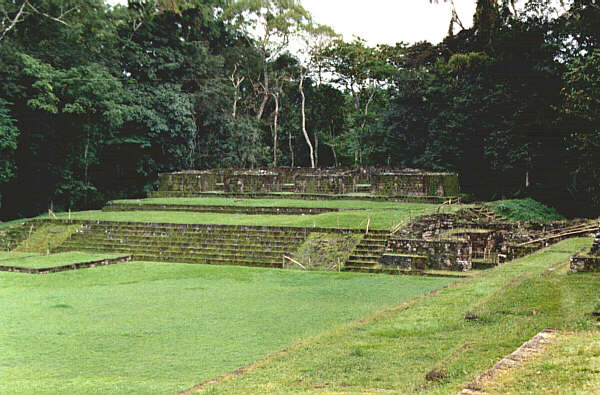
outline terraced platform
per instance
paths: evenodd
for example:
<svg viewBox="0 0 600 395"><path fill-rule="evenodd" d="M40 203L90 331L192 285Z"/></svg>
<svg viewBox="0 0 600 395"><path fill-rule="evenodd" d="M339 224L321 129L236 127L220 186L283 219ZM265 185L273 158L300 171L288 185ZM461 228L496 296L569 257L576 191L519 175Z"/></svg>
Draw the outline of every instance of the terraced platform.
<svg viewBox="0 0 600 395"><path fill-rule="evenodd" d="M360 192L344 194L328 194L306 193L284 192L271 192L235 193L231 192L213 191L204 192L176 191L161 190L148 193L148 198L190 198L213 197L232 198L255 199L264 199L268 198L279 199L323 200L358 200L388 202L421 203L441 204L446 202L451 198L447 197L418 195L391 195L387 196L381 195L372 195Z"/></svg>
<svg viewBox="0 0 600 395"><path fill-rule="evenodd" d="M212 213L234 214L255 215L314 215L332 212L338 212L344 209L332 208L289 207L263 207L241 206L226 206L204 205L159 204L133 203L116 203L110 202L101 210L108 212L131 211L162 211L185 212Z"/></svg>
<svg viewBox="0 0 600 395"><path fill-rule="evenodd" d="M165 262L216 264L225 265L240 265L270 267L281 267L284 254L293 254L307 237L311 230L300 228L264 227L208 225L156 224L105 222L84 222L81 229L59 247L57 251L74 251L124 253L132 254L134 259Z"/></svg>

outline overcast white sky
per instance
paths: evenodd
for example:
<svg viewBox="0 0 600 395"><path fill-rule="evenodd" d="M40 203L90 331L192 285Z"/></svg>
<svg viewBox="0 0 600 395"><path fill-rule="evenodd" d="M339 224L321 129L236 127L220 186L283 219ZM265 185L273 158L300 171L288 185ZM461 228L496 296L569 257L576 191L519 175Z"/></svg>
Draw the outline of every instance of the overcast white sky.
<svg viewBox="0 0 600 395"><path fill-rule="evenodd" d="M303 6L310 11L317 23L325 24L331 26L348 41L352 40L354 35L364 38L371 45L382 43L393 44L400 41L411 43L426 40L436 44L443 39L447 32L451 15L451 8L449 4L442 1L438 4L429 4L429 0L302 0ZM461 20L466 27L471 27L476 0L454 0ZM127 0L107 0L111 4L126 4Z"/></svg>

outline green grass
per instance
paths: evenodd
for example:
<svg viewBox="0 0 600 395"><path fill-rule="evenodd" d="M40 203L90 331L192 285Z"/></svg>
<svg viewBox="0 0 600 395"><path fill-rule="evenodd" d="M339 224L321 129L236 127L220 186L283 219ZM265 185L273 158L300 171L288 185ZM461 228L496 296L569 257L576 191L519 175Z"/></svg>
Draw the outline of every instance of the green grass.
<svg viewBox="0 0 600 395"><path fill-rule="evenodd" d="M247 207L287 207L320 208L355 209L402 209L413 206L419 209L424 204L414 203L384 202L374 201L348 200L312 200L290 199L262 199L203 197L201 198L151 198L132 200L117 200L112 203L133 204L149 204L174 205L224 206ZM427 206L433 206L437 207L437 205L425 204Z"/></svg>
<svg viewBox="0 0 600 395"><path fill-rule="evenodd" d="M80 228L80 225L61 225L47 224L35 229L31 235L13 250L17 252L25 252L48 253L68 239L68 238Z"/></svg>
<svg viewBox="0 0 600 395"><path fill-rule="evenodd" d="M124 254L109 254L95 253L73 252L67 252L48 255L43 255L28 253L24 253L10 253L0 254L0 266L8 266L38 269L49 268L61 266L65 266L80 263L84 263L116 258Z"/></svg>
<svg viewBox="0 0 600 395"><path fill-rule="evenodd" d="M291 353L273 358L244 375L205 389L207 393L215 394L228 393L355 392L374 392L378 389L387 389L403 393L440 394L457 393L468 383L543 329L548 327L577 330L591 330L597 327L597 322L588 315L598 302L597 290L600 285L600 277L587 274L567 275L565 270L544 273L552 266L564 262L576 251L591 244L591 239L572 239L543 250L533 255L488 271L477 277L466 280L458 285L422 299L409 306L373 316L358 323L319 336L294 349ZM447 376L440 382L427 381L425 375L433 369L443 369ZM464 319L466 312L479 315L479 320L469 321Z"/></svg>
<svg viewBox="0 0 600 395"><path fill-rule="evenodd" d="M347 324L367 315L456 281L450 279L273 270L252 268L148 263L134 263L38 276L0 272L0 394L87 393L173 393L240 367L330 328Z"/></svg>
<svg viewBox="0 0 600 395"><path fill-rule="evenodd" d="M410 203L399 203L393 208L383 208L326 213L318 215L255 215L208 213L158 211L138 211L116 212L88 211L71 213L71 218L77 220L92 220L165 223L196 224L241 225L264 226L318 227L327 228L346 228L365 229L370 218L370 229L389 229L400 221L407 222L412 218L437 212L438 205ZM450 208L446 205L444 213L458 210L459 206ZM68 213L60 213L56 216L61 219L68 219ZM46 215L39 218L47 218Z"/></svg>
<svg viewBox="0 0 600 395"><path fill-rule="evenodd" d="M10 252L0 251L0 265L2 260L12 260L19 259L25 257L39 256L40 254L25 252Z"/></svg>
<svg viewBox="0 0 600 395"><path fill-rule="evenodd" d="M486 393L491 395L496 394L526 394L530 395L545 394L571 394L575 393L586 394L600 393L600 332L577 332L560 334L554 344L549 345L543 355L538 356L521 368L509 371L494 379L485 386Z"/></svg>
<svg viewBox="0 0 600 395"><path fill-rule="evenodd" d="M562 220L566 219L554 209L547 206L530 198L523 199L503 200L489 203L489 206L498 214L509 220L520 221L530 221L545 222Z"/></svg>

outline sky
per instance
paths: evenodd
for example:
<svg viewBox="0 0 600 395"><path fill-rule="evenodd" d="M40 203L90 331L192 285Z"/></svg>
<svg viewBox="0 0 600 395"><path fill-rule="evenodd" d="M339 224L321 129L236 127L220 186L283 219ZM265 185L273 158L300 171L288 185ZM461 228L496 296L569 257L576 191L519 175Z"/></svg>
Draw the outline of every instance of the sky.
<svg viewBox="0 0 600 395"><path fill-rule="evenodd" d="M333 27L335 31L343 35L345 41L351 41L356 35L366 40L369 45L384 44L394 44L398 42L413 43L425 40L435 44L439 42L446 36L451 16L451 5L442 1L437 4L432 4L427 0L302 0L302 4L313 16L315 22ZM459 17L467 29L471 26L475 7L476 0L454 0ZM107 0L111 4L127 4L126 0Z"/></svg>

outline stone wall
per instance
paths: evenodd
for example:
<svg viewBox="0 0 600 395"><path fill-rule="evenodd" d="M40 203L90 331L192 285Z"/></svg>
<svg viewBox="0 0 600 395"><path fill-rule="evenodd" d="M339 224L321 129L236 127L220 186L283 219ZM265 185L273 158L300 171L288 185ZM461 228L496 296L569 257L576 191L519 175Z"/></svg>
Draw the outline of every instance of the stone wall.
<svg viewBox="0 0 600 395"><path fill-rule="evenodd" d="M251 170L235 169L220 169L159 174L159 191L164 192L195 193L204 192L249 193L265 193L292 192L302 194L344 194L361 192L377 196L430 196L445 197L457 196L460 192L458 175L454 173L431 173L409 169L347 168L324 169L276 168L252 169Z"/></svg>
<svg viewBox="0 0 600 395"><path fill-rule="evenodd" d="M582 255L577 255L571 258L570 267L572 272L600 272L600 256Z"/></svg>
<svg viewBox="0 0 600 395"><path fill-rule="evenodd" d="M470 243L465 240L437 240L433 241L414 239L390 238L387 243L384 255L402 255L411 257L413 261L418 261L417 257L427 257L427 269L462 271L466 271L472 269L472 248ZM412 267L408 269L417 269L422 270L422 268L414 268ZM384 257L382 264L387 263Z"/></svg>

